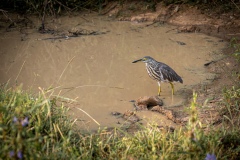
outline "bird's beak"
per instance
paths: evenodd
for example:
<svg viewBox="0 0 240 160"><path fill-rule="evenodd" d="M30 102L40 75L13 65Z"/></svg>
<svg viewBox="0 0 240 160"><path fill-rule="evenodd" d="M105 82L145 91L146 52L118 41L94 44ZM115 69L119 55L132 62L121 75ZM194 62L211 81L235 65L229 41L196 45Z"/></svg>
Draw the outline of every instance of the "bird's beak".
<svg viewBox="0 0 240 160"><path fill-rule="evenodd" d="M140 61L142 61L142 59L139 59L134 61L131 63L136 63Z"/></svg>

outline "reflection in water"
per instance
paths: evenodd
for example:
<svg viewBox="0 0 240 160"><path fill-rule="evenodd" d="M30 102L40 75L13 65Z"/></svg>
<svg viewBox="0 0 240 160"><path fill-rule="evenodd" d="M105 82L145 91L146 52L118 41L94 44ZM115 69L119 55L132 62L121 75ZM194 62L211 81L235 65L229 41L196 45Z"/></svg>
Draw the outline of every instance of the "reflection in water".
<svg viewBox="0 0 240 160"><path fill-rule="evenodd" d="M72 109L74 116L80 119L79 125L84 125L91 129L98 127L91 118L75 107L81 108L103 126L116 126L119 120L109 115L113 111L123 112L134 109L132 105L129 101L145 95L156 95L157 91L157 83L149 78L143 65L132 65L132 61L148 55L156 59L169 65L183 78L184 84L175 84L176 94L172 96L169 84L163 84L161 95L165 106L176 106L180 105L184 102L183 95L185 90L196 84L205 82L207 77L212 76L205 71L203 64L214 59L216 55L211 54L214 52L218 54L225 44L217 41L219 39L196 33L189 34L179 33L172 29L175 27L165 25L158 27L150 26L144 28L145 24L135 24L128 22L108 21L106 17L88 16L89 22L77 17L62 17L58 30L66 30L79 27L91 30L104 30L111 31L106 34L95 36L86 36L65 40L57 40L53 41L47 40L38 41L39 38L47 38L53 35L43 35L36 33L29 34L27 41L20 41L20 34L17 32L7 32L1 31L3 35L0 41L0 61L1 67L0 71L1 75L0 82L2 83L7 82L10 78L10 84L23 83L25 88L31 87L33 91L38 91L38 87L47 88L51 86L56 87L55 94L70 98L78 101ZM147 119L157 119L161 118L162 123L173 123L163 119L165 118L157 113L149 112L139 112L138 114ZM178 43L182 41L185 45Z"/></svg>

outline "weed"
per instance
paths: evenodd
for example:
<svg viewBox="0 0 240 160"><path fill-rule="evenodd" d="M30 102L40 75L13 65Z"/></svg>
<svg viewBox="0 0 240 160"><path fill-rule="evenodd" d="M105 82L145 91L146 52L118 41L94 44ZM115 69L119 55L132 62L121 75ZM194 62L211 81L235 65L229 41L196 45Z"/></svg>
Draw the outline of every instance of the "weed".
<svg viewBox="0 0 240 160"><path fill-rule="evenodd" d="M230 47L233 47L234 49L234 53L233 54L236 58L238 61L239 63L240 61L240 43L238 39L236 38L232 38L230 42Z"/></svg>

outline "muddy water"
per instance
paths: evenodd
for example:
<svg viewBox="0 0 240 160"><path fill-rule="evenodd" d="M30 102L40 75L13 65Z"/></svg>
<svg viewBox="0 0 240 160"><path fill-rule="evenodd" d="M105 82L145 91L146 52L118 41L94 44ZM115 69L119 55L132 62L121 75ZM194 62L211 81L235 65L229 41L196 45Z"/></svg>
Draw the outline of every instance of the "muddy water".
<svg viewBox="0 0 240 160"><path fill-rule="evenodd" d="M183 79L184 83L175 85L175 94L172 98L170 84L162 84L162 91L161 96L166 107L180 105L184 103L184 90L189 89L194 85L205 82L215 76L206 72L203 64L208 62L217 58L222 48L227 44L219 41L219 39L196 33L187 34L181 33L177 33L174 26L166 26L168 25L144 27L147 25L128 22L111 21L107 19L109 18L90 15L71 17L61 17L54 22L49 21L48 25L50 25L56 30L63 31L85 29L107 32L106 34L94 36L84 36L75 38L56 40L38 40L43 38L54 37L51 35L44 35L36 33L36 29L31 30L27 30L28 35L24 41L19 40L22 35L17 31L7 32L1 29L0 46L0 82L5 83L8 81L10 85L23 83L25 89L30 89L34 91L39 91L38 87L46 89L50 87L56 88L53 94L73 99L77 101L71 107L71 114L78 119L78 125L87 129L95 129L99 127L87 114L83 113L80 109L84 110L99 123L103 126L118 126L123 124L122 120L110 115L112 111L124 112L133 109L133 105L129 101L144 96L157 95L158 87L156 82L149 78L145 69L145 64L141 63L132 64L131 62L144 56L148 55L171 66ZM143 118L143 122L155 120L162 124L166 124L175 125L160 114L144 111L137 114ZM177 41L186 43L186 45L180 45ZM40 22L36 21L36 27Z"/></svg>

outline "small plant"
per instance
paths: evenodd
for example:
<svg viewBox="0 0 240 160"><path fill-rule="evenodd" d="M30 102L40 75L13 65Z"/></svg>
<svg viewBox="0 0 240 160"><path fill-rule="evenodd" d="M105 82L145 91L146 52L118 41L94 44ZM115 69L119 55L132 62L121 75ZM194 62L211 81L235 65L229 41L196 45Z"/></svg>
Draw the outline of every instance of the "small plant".
<svg viewBox="0 0 240 160"><path fill-rule="evenodd" d="M223 93L224 97L223 106L221 110L221 115L223 115L224 121L225 119L228 125L229 121L232 126L232 128L235 128L240 125L240 116L239 118L240 110L240 88L236 86L232 86L232 88L228 89L224 89Z"/></svg>
<svg viewBox="0 0 240 160"><path fill-rule="evenodd" d="M234 53L233 54L240 63L240 41L236 38L232 38L230 42L230 47L233 47L234 49Z"/></svg>

